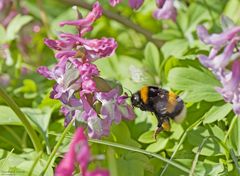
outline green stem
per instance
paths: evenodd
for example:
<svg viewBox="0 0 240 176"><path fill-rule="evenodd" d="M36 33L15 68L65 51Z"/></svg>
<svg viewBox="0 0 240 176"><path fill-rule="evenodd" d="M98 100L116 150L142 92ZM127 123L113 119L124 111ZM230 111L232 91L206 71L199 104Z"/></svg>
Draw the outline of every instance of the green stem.
<svg viewBox="0 0 240 176"><path fill-rule="evenodd" d="M36 133L30 123L25 115L20 109L18 106L10 96L4 91L2 87L0 87L0 95L5 102L5 103L9 105L9 106L16 114L23 124L23 125L25 128L30 137L34 147L37 152L41 151L42 149L42 145Z"/></svg>
<svg viewBox="0 0 240 176"><path fill-rule="evenodd" d="M238 163L238 159L235 154L233 149L230 149L230 152L232 159L233 160L237 170L238 174L239 176L240 174L240 167Z"/></svg>
<svg viewBox="0 0 240 176"><path fill-rule="evenodd" d="M195 127L196 127L202 123L203 119L202 117L201 119L200 119L187 128L185 132L183 134L176 148L171 156L170 161L173 159L177 152L180 147L184 141L187 135L187 133ZM163 170L164 171L162 171L160 176L164 176L163 175L167 169L169 165L170 164L166 164Z"/></svg>
<svg viewBox="0 0 240 176"><path fill-rule="evenodd" d="M185 35L179 23L178 22L177 20L176 23L175 23L183 38L185 38Z"/></svg>
<svg viewBox="0 0 240 176"><path fill-rule="evenodd" d="M52 161L58 150L68 131L69 131L75 119L73 118L66 128L65 129L62 134L60 138L54 148L52 152L47 161L47 163L41 174L41 175L45 175L45 173L47 170Z"/></svg>
<svg viewBox="0 0 240 176"><path fill-rule="evenodd" d="M206 6L210 16L213 22L213 24L216 24L216 22L215 22L213 14L211 9L207 3L207 1L205 0L203 1L205 5Z"/></svg>
<svg viewBox="0 0 240 176"><path fill-rule="evenodd" d="M101 144L114 147L123 149L131 151L140 153L148 155L159 159L177 168L186 173L189 173L190 171L190 170L179 164L169 160L170 159L167 159L157 154L153 153L137 148L117 143L106 141L94 139L89 139L89 142L100 144Z"/></svg>
<svg viewBox="0 0 240 176"><path fill-rule="evenodd" d="M232 120L229 128L224 138L224 141L222 141L226 144L227 139L233 128L236 121L238 117L237 114Z"/></svg>
<svg viewBox="0 0 240 176"><path fill-rule="evenodd" d="M198 150L193 161L191 169L189 176L193 176L194 174L195 169L198 161L199 156L205 143L208 139L209 137L205 138L204 138L202 142L198 148Z"/></svg>
<svg viewBox="0 0 240 176"><path fill-rule="evenodd" d="M42 150L38 155L33 164L28 174L28 176L32 176L34 174L32 174L34 170L34 168L35 168L43 153Z"/></svg>

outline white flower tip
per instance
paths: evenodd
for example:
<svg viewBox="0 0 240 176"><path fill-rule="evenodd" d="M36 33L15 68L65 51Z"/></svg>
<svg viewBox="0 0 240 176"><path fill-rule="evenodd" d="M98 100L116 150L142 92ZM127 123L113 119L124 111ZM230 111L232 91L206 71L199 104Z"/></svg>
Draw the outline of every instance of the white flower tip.
<svg viewBox="0 0 240 176"><path fill-rule="evenodd" d="M72 6L73 11L74 10L77 10L77 6L75 5L76 6Z"/></svg>

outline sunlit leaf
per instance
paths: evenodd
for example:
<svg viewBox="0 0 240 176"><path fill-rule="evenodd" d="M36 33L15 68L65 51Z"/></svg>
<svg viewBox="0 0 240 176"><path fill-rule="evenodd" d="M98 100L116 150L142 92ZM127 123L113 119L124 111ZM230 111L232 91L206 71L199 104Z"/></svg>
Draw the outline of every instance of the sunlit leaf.
<svg viewBox="0 0 240 176"><path fill-rule="evenodd" d="M24 15L20 15L20 14L16 16L15 16L11 22L9 24L7 28L7 30L6 37L8 41L10 41L16 38L17 37L17 33L20 31L23 26L30 22L33 18L30 16Z"/></svg>

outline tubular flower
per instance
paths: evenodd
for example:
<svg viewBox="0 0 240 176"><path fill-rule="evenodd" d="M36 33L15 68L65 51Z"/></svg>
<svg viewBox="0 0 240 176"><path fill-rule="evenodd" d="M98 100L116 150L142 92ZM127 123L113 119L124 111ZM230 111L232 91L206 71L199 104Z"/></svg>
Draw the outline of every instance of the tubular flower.
<svg viewBox="0 0 240 176"><path fill-rule="evenodd" d="M136 10L140 8L142 5L144 1L145 0L129 0L129 5L131 8Z"/></svg>
<svg viewBox="0 0 240 176"><path fill-rule="evenodd" d="M128 2L130 7L135 10L139 9L142 5L144 1L145 0L129 0ZM111 6L115 6L117 4L121 2L121 0L111 0L109 1Z"/></svg>
<svg viewBox="0 0 240 176"><path fill-rule="evenodd" d="M240 40L239 34L240 30L240 27L234 27L229 28L222 33L209 35L205 27L199 26L197 30L198 35L201 41L212 46L209 56L203 55L198 56L200 62L206 67L214 73L216 77L221 81L222 87L215 88L223 97L225 101L233 104L233 109L236 114L240 116L240 61L235 58L239 58L239 53L234 54L234 49L237 48L237 44ZM229 64L232 58L236 60L233 63L231 71L226 68Z"/></svg>
<svg viewBox="0 0 240 176"><path fill-rule="evenodd" d="M156 0L156 3L158 7L158 9L153 12L153 17L159 20L162 19L170 19L174 21L176 21L177 12L175 6L174 8L173 0Z"/></svg>
<svg viewBox="0 0 240 176"><path fill-rule="evenodd" d="M93 6L92 10L85 18L72 21L65 21L59 24L62 26L65 25L74 25L78 30L78 34L61 33L58 40L46 39L43 41L48 47L56 51L55 56L57 59L58 63L50 69L44 66L38 67L38 73L50 80L55 80L56 82L50 95L51 98L60 100L62 104L61 112L65 115L65 126L73 119L81 124L85 124L88 128L88 133L91 138L99 138L104 135L108 135L110 126L114 122L119 123L121 119L133 119L134 117L133 111L129 105L124 100L118 101L122 98L121 93L117 87L110 87L107 82L107 81L99 77L100 72L97 67L93 62L98 59L112 55L117 47L117 43L113 38L89 39L84 38L84 33L92 30L94 21L98 19L102 14L102 9L99 3L97 1ZM96 109L95 104L101 104L100 111ZM96 82L97 79L103 80L101 84ZM117 110L113 114L111 107ZM104 84L105 88L101 85Z"/></svg>
<svg viewBox="0 0 240 176"><path fill-rule="evenodd" d="M87 140L87 138L85 137L83 128L78 128L76 131L70 144L68 152L66 153L60 163L56 168L55 173L56 176L72 176L73 172L75 168L75 164L78 164L80 168L82 176L109 176L109 172L106 170L101 169L97 169L94 171L87 171L88 165L91 161L91 155Z"/></svg>
<svg viewBox="0 0 240 176"><path fill-rule="evenodd" d="M110 0L110 5L114 7L116 5L119 3L120 3L121 0Z"/></svg>

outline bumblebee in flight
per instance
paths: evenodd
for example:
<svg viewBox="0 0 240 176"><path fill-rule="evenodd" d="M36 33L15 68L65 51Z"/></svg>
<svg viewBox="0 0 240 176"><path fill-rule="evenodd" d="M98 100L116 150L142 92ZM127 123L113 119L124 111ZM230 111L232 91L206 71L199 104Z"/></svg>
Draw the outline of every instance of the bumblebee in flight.
<svg viewBox="0 0 240 176"><path fill-rule="evenodd" d="M174 120L175 122L180 123L183 121L186 115L186 109L183 100L173 92L160 88L153 86L144 86L138 91L131 96L131 102L133 106L139 108L143 111L148 111L154 113L157 118L158 122L157 128L154 134L154 138L156 139L158 133L159 134L162 130L169 131L170 129L170 118Z"/></svg>

